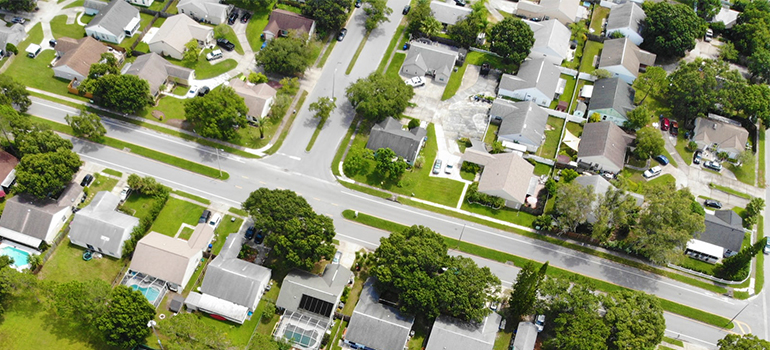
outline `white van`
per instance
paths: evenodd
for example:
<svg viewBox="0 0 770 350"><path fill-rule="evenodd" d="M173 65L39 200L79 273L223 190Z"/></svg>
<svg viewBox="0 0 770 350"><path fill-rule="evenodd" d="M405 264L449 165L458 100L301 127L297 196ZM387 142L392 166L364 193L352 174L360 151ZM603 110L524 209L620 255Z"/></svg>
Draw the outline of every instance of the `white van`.
<svg viewBox="0 0 770 350"><path fill-rule="evenodd" d="M29 44L29 45L26 50L27 54L28 57L32 58L36 58L42 50L41 46L40 46L36 44Z"/></svg>
<svg viewBox="0 0 770 350"><path fill-rule="evenodd" d="M218 49L207 54L206 57L207 61L210 61L222 58L222 51Z"/></svg>

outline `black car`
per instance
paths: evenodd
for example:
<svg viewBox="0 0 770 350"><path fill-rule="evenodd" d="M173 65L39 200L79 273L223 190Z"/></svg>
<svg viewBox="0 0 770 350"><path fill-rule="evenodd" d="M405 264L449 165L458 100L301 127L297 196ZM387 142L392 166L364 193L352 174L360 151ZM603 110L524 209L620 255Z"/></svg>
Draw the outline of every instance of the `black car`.
<svg viewBox="0 0 770 350"><path fill-rule="evenodd" d="M722 204L718 201L714 200L705 200L704 203L705 206L717 209L721 209L722 208Z"/></svg>
<svg viewBox="0 0 770 350"><path fill-rule="evenodd" d="M702 157L702 152L701 150L697 150L694 154L693 159L693 163L696 164L700 164Z"/></svg>
<svg viewBox="0 0 770 350"><path fill-rule="evenodd" d="M199 224L203 224L207 223L210 218L211 214L211 211L207 210L204 210L200 218L199 219Z"/></svg>
<svg viewBox="0 0 770 350"><path fill-rule="evenodd" d="M463 8L466 4L466 1L464 0L455 0L455 4L458 6L463 6Z"/></svg>
<svg viewBox="0 0 770 350"><path fill-rule="evenodd" d="M233 51L235 47L235 45L227 40L228 39L221 38L219 39L217 39L217 45L223 48L224 50L229 51Z"/></svg>
<svg viewBox="0 0 770 350"><path fill-rule="evenodd" d="M339 41L343 41L344 37L346 36L347 30L346 28L342 28L339 33L337 37L338 42Z"/></svg>
<svg viewBox="0 0 770 350"><path fill-rule="evenodd" d="M355 5L356 8L360 8L362 5L362 0L356 0Z"/></svg>
<svg viewBox="0 0 770 350"><path fill-rule="evenodd" d="M262 229L260 229L256 231L254 238L254 242L257 244L261 244L264 240L265 236L264 233Z"/></svg>
<svg viewBox="0 0 770 350"><path fill-rule="evenodd" d="M486 62L482 64L480 72L481 75L485 76L489 73L491 68L489 63L487 62Z"/></svg>
<svg viewBox="0 0 770 350"><path fill-rule="evenodd" d="M86 187L90 185L92 182L94 178L93 175L89 174L87 174L83 179L80 184L82 187Z"/></svg>
<svg viewBox="0 0 770 350"><path fill-rule="evenodd" d="M404 15L407 15L409 12L411 8L411 6L410 5L406 5L402 11L403 16Z"/></svg>
<svg viewBox="0 0 770 350"><path fill-rule="evenodd" d="M251 17L251 14L249 12L245 12L245 10L243 14L241 17L241 22L243 23L247 23Z"/></svg>
<svg viewBox="0 0 770 350"><path fill-rule="evenodd" d="M210 92L210 88L206 86L203 86L198 90L197 95L202 97L203 96L204 96Z"/></svg>
<svg viewBox="0 0 770 350"><path fill-rule="evenodd" d="M239 11L237 10L233 10L230 14L228 18L228 23L229 25L233 25L238 18L239 16Z"/></svg>
<svg viewBox="0 0 770 350"><path fill-rule="evenodd" d="M248 240L253 238L255 231L255 227L253 226L251 226L246 230L245 237Z"/></svg>

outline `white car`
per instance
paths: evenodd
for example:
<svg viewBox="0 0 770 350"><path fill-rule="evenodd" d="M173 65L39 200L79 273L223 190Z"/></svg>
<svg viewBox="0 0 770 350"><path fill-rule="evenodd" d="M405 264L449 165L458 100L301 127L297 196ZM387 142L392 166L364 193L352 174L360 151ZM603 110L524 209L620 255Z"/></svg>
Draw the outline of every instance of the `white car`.
<svg viewBox="0 0 770 350"><path fill-rule="evenodd" d="M536 324L537 332L541 332L543 331L546 318L545 315L544 315L540 314L542 315L537 315L534 321L535 326Z"/></svg>
<svg viewBox="0 0 770 350"><path fill-rule="evenodd" d="M198 89L198 86L196 85L192 85L188 91L187 95L190 96L194 97L197 93Z"/></svg>
<svg viewBox="0 0 770 350"><path fill-rule="evenodd" d="M217 214L213 216L209 223L209 225L215 228L216 228L219 223L221 220L221 215L219 214Z"/></svg>
<svg viewBox="0 0 770 350"><path fill-rule="evenodd" d="M206 57L207 61L211 61L219 59L223 57L222 51L218 49L216 50L215 50L206 54Z"/></svg>
<svg viewBox="0 0 770 350"><path fill-rule="evenodd" d="M425 85L425 81L423 77L417 76L410 79L405 80L404 82L408 85L414 87L420 87Z"/></svg>
<svg viewBox="0 0 770 350"><path fill-rule="evenodd" d="M660 175L661 171L662 171L660 167L661 166L655 166L647 170L643 173L643 177L648 179L656 176Z"/></svg>
<svg viewBox="0 0 770 350"><path fill-rule="evenodd" d="M124 186L120 194L120 201L122 202L126 200L130 194L131 193L131 189L130 186L126 185L127 186Z"/></svg>

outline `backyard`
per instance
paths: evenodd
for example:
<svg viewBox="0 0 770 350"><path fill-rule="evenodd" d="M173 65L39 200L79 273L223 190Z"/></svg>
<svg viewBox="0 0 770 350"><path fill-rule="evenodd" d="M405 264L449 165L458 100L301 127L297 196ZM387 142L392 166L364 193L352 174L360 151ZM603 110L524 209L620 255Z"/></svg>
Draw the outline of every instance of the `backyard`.
<svg viewBox="0 0 770 350"><path fill-rule="evenodd" d="M593 13L589 29L590 33L598 35L601 35L603 22L608 17L610 12L610 8L603 7L604 6L594 5Z"/></svg>
<svg viewBox="0 0 770 350"><path fill-rule="evenodd" d="M84 261L82 256L85 249L70 243L68 238L65 238L60 245L55 248L56 250L46 263L38 274L38 279L57 282L84 281L90 279L100 279L109 283L112 282L120 271L124 263L122 260L106 257Z"/></svg>
<svg viewBox="0 0 770 350"><path fill-rule="evenodd" d="M557 118L550 115L548 118L546 131L544 132L546 137L545 142L541 145L536 154L544 158L551 159L555 157L557 148L559 144L564 124L564 119Z"/></svg>
<svg viewBox="0 0 770 350"><path fill-rule="evenodd" d="M603 43L588 40L586 43L585 48L583 52L583 57L580 66L580 72L593 73L595 69L594 61L594 57L599 55L603 47Z"/></svg>
<svg viewBox="0 0 770 350"><path fill-rule="evenodd" d="M174 237L179 231L183 223L190 225L194 227L198 224L198 220L205 208L187 201L170 197L158 216L150 230L169 236Z"/></svg>

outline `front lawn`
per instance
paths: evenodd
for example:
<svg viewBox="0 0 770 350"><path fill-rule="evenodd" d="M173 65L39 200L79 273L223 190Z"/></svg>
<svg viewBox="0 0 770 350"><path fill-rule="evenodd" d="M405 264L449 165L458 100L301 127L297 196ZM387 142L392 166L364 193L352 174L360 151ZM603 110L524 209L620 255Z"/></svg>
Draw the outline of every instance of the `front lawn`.
<svg viewBox="0 0 770 350"><path fill-rule="evenodd" d="M84 5L84 1L86 0L77 0L72 3L62 8L65 9L77 7L81 7Z"/></svg>
<svg viewBox="0 0 770 350"><path fill-rule="evenodd" d="M85 30L83 26L81 26L75 22L72 24L66 24L67 19L67 15L61 15L53 18L50 23L51 29L55 38L58 39L62 37L67 37L72 38L77 40L83 38L85 35Z"/></svg>
<svg viewBox="0 0 770 350"><path fill-rule="evenodd" d="M137 192L133 192L127 199L120 207L123 211L140 219L140 220L148 216L150 209L157 199L153 197L143 195Z"/></svg>
<svg viewBox="0 0 770 350"><path fill-rule="evenodd" d="M393 76L401 79L399 73L401 67L406 58L406 54L402 53L395 53L392 60L387 69L386 74L388 76Z"/></svg>
<svg viewBox="0 0 770 350"><path fill-rule="evenodd" d="M89 193L88 197L85 202L78 206L81 208L87 206L92 200L97 193L103 191L110 191L114 188L118 181L118 179L101 175L95 172L93 181L89 187Z"/></svg>
<svg viewBox="0 0 770 350"><path fill-rule="evenodd" d="M260 50L261 46L264 42L261 37L262 34L268 22L269 15L271 11L262 9L264 10L254 11L252 17L247 25L246 31L246 35L250 45L252 49L255 53Z"/></svg>
<svg viewBox="0 0 770 350"><path fill-rule="evenodd" d="M532 227L532 224L536 217L534 215L524 212L519 211L506 207L496 210L486 206L467 202L464 199L461 209L504 221L528 227Z"/></svg>
<svg viewBox="0 0 770 350"><path fill-rule="evenodd" d="M586 43L581 62L579 71L587 73L593 73L595 69L594 64L594 57L600 54L604 44L588 40Z"/></svg>
<svg viewBox="0 0 770 350"><path fill-rule="evenodd" d="M738 167L734 166L733 164L727 163L727 167L736 177L740 181L749 185L754 186L756 179L756 174L755 169L756 161L751 160L753 161L745 163Z"/></svg>
<svg viewBox="0 0 770 350"><path fill-rule="evenodd" d="M557 118L549 115L548 120L548 124L549 128L544 132L546 137L545 142L541 145L536 154L544 158L551 159L555 157L557 148L559 144L564 123L564 119Z"/></svg>
<svg viewBox="0 0 770 350"><path fill-rule="evenodd" d="M226 239L230 234L239 232L240 228L243 223L243 219L239 218L235 218L234 222L231 221L234 217L230 215L226 215L218 226L215 231L215 238L212 249L212 254L217 255L219 254L224 244Z"/></svg>
<svg viewBox="0 0 770 350"><path fill-rule="evenodd" d="M235 46L234 50L240 55L244 55L244 51L235 33L232 29L232 27L225 25L227 29L223 37L235 45Z"/></svg>
<svg viewBox="0 0 770 350"><path fill-rule="evenodd" d="M496 68L501 70L506 73L511 73L519 68L512 64L506 64L500 57L485 53L478 52L474 51L469 51L466 57L466 63L469 64L480 66L484 63L490 63L491 68Z"/></svg>
<svg viewBox="0 0 770 350"><path fill-rule="evenodd" d="M141 116L148 119L157 120L156 118L152 117L152 111L156 110L162 112L164 115L163 123L170 119L185 119L184 104L185 99L181 99L165 96L158 101L157 106L146 108L143 111ZM189 88L183 87L185 95Z"/></svg>
<svg viewBox="0 0 770 350"><path fill-rule="evenodd" d="M53 281L57 282L84 281L92 279L100 279L110 283L112 282L123 267L123 261L106 256L99 259L92 259L88 261L84 261L82 257L85 249L70 243L69 239L65 238L60 245L55 248L56 250L46 263L38 274L38 278L42 280Z"/></svg>
<svg viewBox="0 0 770 350"><path fill-rule="evenodd" d="M691 166L694 152L688 150L687 146L689 141L684 138L683 133L679 133L677 137L677 142L675 148L677 152L685 161L687 164Z"/></svg>
<svg viewBox="0 0 770 350"><path fill-rule="evenodd" d="M202 212L205 208L187 201L181 200L176 198L170 197L158 216L150 230L172 237L176 235L183 223L193 226L197 225Z"/></svg>
<svg viewBox="0 0 770 350"><path fill-rule="evenodd" d="M237 66L238 62L233 59L218 60L213 64L206 60L205 54L211 51L209 48L201 52L197 63L194 68L195 70L195 75L196 79L207 79L215 77L227 72L233 69Z"/></svg>
<svg viewBox="0 0 770 350"><path fill-rule="evenodd" d="M451 74L442 96L442 101L450 98L454 96L459 89L462 83L464 74L468 64L464 63L460 68L455 71L453 70Z"/></svg>

